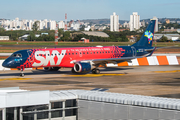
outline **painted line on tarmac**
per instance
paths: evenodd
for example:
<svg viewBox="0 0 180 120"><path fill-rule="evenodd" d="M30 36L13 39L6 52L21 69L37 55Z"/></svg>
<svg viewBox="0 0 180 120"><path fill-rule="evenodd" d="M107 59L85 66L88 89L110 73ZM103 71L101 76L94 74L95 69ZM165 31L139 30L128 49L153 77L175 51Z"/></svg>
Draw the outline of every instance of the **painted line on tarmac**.
<svg viewBox="0 0 180 120"><path fill-rule="evenodd" d="M3 78L1 79L0 80L0 81L4 81L9 80L10 81L23 80L28 80L32 78Z"/></svg>
<svg viewBox="0 0 180 120"><path fill-rule="evenodd" d="M180 70L174 70L170 71L153 71L156 73L173 73L180 72Z"/></svg>
<svg viewBox="0 0 180 120"><path fill-rule="evenodd" d="M78 77L95 77L108 76L121 76L126 74L83 74L81 75L65 75L65 76Z"/></svg>

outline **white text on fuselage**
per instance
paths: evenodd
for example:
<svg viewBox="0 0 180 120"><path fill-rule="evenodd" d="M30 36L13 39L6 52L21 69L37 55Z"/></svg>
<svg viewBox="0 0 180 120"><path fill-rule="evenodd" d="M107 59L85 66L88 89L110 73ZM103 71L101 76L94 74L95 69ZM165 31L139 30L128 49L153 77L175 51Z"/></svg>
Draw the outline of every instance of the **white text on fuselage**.
<svg viewBox="0 0 180 120"><path fill-rule="evenodd" d="M51 54L50 55L50 51L36 51L35 54L35 59L41 62L36 63L38 62L34 62L32 66L36 67L39 66L47 66L49 62L51 66L55 66L60 65L61 62L65 55L66 51L67 50L62 50L60 55L59 52L57 50L53 50ZM58 59L56 63L55 64L54 58L56 55ZM40 56L40 54L42 54L46 56L47 57Z"/></svg>
<svg viewBox="0 0 180 120"><path fill-rule="evenodd" d="M91 51L103 51L110 50L110 48L106 48L102 47L103 48L99 47L101 48L86 48L72 49L68 49L68 52L83 52L81 51L85 52L86 50L86 52Z"/></svg>

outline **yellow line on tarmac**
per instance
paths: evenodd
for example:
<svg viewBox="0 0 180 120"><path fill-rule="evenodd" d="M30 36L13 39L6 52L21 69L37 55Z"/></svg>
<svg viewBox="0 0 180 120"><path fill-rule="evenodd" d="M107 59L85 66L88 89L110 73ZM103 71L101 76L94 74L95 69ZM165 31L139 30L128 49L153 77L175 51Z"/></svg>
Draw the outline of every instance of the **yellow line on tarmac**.
<svg viewBox="0 0 180 120"><path fill-rule="evenodd" d="M170 71L153 71L156 73L173 73L180 72L180 70L174 70Z"/></svg>
<svg viewBox="0 0 180 120"><path fill-rule="evenodd" d="M11 80L9 81L14 80L28 80L32 78L3 78L1 79L0 80L0 81Z"/></svg>
<svg viewBox="0 0 180 120"><path fill-rule="evenodd" d="M67 76L78 77L94 77L107 76L121 76L126 74L82 74L80 75L69 75Z"/></svg>

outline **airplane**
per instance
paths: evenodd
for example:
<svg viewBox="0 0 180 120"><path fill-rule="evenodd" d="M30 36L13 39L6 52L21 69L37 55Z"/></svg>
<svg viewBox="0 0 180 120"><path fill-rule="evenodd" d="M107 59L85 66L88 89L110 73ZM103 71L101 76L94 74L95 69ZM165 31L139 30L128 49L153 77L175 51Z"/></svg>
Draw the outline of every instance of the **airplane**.
<svg viewBox="0 0 180 120"><path fill-rule="evenodd" d="M32 49L20 50L16 52L15 52L3 62L2 66L8 68L17 68L21 71L20 76L24 76L23 72L25 68L31 68L42 67L46 70L53 71L57 71L62 67L72 68L72 73L81 73L85 74L91 71L92 71L93 74L99 74L100 72L101 71L97 68L101 65L105 67L107 63L113 63L115 64L120 63L126 61L130 61L133 59L151 56L155 50L156 48L157 47L152 47L152 44L154 36L155 20L151 20L148 26L141 37L139 41L130 46L110 46L82 47L78 47L60 48L38 49Z"/></svg>

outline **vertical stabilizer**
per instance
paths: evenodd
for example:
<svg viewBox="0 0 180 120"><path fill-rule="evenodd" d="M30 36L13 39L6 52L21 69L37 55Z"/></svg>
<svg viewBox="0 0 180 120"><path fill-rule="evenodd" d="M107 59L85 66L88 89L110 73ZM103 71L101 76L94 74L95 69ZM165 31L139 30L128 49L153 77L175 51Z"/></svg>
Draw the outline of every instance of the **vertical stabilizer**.
<svg viewBox="0 0 180 120"><path fill-rule="evenodd" d="M132 45L133 46L137 46L148 47L152 47L152 45L154 37L154 33L155 25L156 21L155 20L151 20L148 26L141 37L139 41Z"/></svg>

